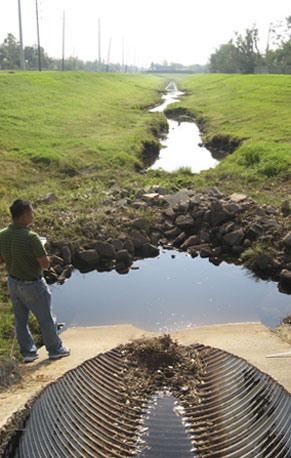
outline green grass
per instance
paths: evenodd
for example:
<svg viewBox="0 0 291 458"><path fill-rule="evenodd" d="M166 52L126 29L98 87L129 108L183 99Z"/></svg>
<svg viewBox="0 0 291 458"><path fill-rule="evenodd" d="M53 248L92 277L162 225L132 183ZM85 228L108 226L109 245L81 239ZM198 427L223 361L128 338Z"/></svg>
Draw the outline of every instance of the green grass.
<svg viewBox="0 0 291 458"><path fill-rule="evenodd" d="M4 189L11 184L11 180L18 180L26 186L25 176L29 169L33 171L29 178L29 183L33 183L39 173L43 176L54 173L57 177L72 176L86 170L115 170L120 167L134 168L140 161L144 142L153 138L153 132L159 132L163 116L149 113L143 109L158 101L160 97L158 91L163 88L162 79L155 76L106 74L98 73L66 72L21 73L9 74L0 72L0 91L1 95L0 116L0 139L1 165L11 164L2 173L1 185Z"/></svg>
<svg viewBox="0 0 291 458"><path fill-rule="evenodd" d="M180 82L180 86L187 94L180 103L173 106L182 107L193 115L203 128L203 141L210 142L216 137L223 136L242 140L241 146L224 160L220 164L214 171L206 173L208 177L215 177L232 174L242 182L261 181L267 178L275 178L290 179L291 173L291 142L290 138L291 112L290 108L291 94L291 79L289 75L196 75Z"/></svg>

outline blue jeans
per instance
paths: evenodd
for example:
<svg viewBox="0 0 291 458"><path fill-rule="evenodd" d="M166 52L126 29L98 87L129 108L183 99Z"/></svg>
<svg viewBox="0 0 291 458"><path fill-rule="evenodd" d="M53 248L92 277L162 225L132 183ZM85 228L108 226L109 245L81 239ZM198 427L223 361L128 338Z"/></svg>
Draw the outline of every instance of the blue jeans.
<svg viewBox="0 0 291 458"><path fill-rule="evenodd" d="M37 350L28 326L28 320L30 311L34 314L39 324L46 349L50 355L57 353L62 346L62 342L57 333L57 325L52 315L51 306L51 294L45 280L42 278L32 281L24 281L8 276L8 288L12 302L15 319L15 325L17 338L20 348L20 352L24 357L35 354Z"/></svg>

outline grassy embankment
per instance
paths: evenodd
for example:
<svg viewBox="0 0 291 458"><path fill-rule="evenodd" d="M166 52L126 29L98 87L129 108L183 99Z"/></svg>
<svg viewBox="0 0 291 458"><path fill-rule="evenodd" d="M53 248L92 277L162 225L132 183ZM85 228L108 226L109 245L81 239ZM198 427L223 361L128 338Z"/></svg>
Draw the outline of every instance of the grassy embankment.
<svg viewBox="0 0 291 458"><path fill-rule="evenodd" d="M282 200L291 196L291 112L290 108L291 94L291 78L287 75L195 75L181 82L180 87L185 90L187 95L176 107L184 107L189 114L193 115L202 128L203 132L203 139L205 143L218 143L229 142L233 139L241 142L240 146L213 170L201 173L198 181L208 180L227 191L245 191L263 203L271 203L279 205Z"/></svg>
<svg viewBox="0 0 291 458"><path fill-rule="evenodd" d="M100 203L114 180L120 186L128 185L137 174L136 170L142 167L142 154L147 144L155 148L158 143L157 136L166 126L164 115L148 113L147 108L160 100L160 90L164 88L163 80L155 76L79 73L61 73L53 72L8 74L0 71L0 92L1 96L0 113L0 228L10 221L8 207L14 199L21 196L30 199L34 204L48 192L53 190L60 200L49 205L37 204L36 228L47 234L49 239L64 238L71 240L82 236L80 227L93 222L96 229L106 216L100 209ZM14 330L5 295L5 270L1 267L2 285L0 293L0 357L16 354L12 345Z"/></svg>
<svg viewBox="0 0 291 458"><path fill-rule="evenodd" d="M21 73L9 74L0 72L1 115L0 132L0 227L6 225L9 220L7 207L16 196L25 196L37 205L36 229L47 234L49 239L62 238L73 240L94 237L100 226L106 224L107 216L100 204L113 185L134 190L147 184L171 185L174 189L193 183L198 189L215 185L226 191L245 191L255 196L257 200L278 203L290 193L291 146L290 141L290 112L291 82L290 77L277 75L201 75L179 78L179 86L187 91L187 95L179 105L185 108L203 125L204 140L210 140L216 135L235 137L245 141L214 170L193 175L186 170L171 174L161 171L152 171L142 174L138 171L142 164L142 156L146 146L155 149L157 145L157 134L162 132L165 127L165 119L162 114L147 112L146 108L158 102L160 98L159 92L165 85L165 80L158 76L79 73ZM8 305L2 305L0 309L1 319L0 357L18 353L15 346L10 347L14 332ZM49 191L54 191L60 200L49 205L36 202ZM121 231L122 214L115 227L110 222L107 226L108 231ZM0 301L6 303L6 299L2 297Z"/></svg>

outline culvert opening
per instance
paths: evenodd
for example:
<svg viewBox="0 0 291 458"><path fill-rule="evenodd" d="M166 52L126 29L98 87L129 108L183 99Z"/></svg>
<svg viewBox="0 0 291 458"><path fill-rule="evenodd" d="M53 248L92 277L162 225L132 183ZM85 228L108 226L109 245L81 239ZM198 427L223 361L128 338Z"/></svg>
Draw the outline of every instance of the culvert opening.
<svg viewBox="0 0 291 458"><path fill-rule="evenodd" d="M32 458L107 457L154 456L172 456L170 442L163 439L163 433L154 437L154 442L143 447L145 420L154 395L157 403L167 404L158 425L170 425L173 420L170 404L176 402L180 410L179 426L175 425L174 430L190 453L195 457L252 458L265 457L274 458L291 457L291 396L282 386L242 359L221 350L201 345L182 346L171 340L168 335L160 338L134 342L117 348L88 360L45 388L36 399L31 402L22 416L20 413L3 428L1 434L1 456L7 458L13 457ZM165 398L159 397L160 390L171 393ZM164 453L159 455L139 455L142 453Z"/></svg>

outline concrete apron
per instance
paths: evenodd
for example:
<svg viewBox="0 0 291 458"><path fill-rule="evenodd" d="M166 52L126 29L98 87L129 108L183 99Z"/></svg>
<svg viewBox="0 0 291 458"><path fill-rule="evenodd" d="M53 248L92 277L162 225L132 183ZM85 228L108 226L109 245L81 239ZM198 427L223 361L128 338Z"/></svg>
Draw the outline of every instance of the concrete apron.
<svg viewBox="0 0 291 458"><path fill-rule="evenodd" d="M121 344L125 344L133 340L145 337L154 337L162 334L147 332L136 328L130 325L81 328L70 328L61 334L64 345L71 348L71 356L54 361L48 360L46 351L44 347L39 350L40 358L31 364L24 366L24 375L21 383L13 386L8 390L0 394L0 428L4 425L10 416L18 410L23 408L28 400L39 392L44 387L61 376L67 371L76 367L86 360L111 349ZM199 343L224 350L242 358L270 376L284 387L291 394L291 355L267 359L267 355L290 352L290 345L284 342L261 323L247 323L245 324L231 324L199 327L177 331L170 333L173 339L186 346L196 343Z"/></svg>

